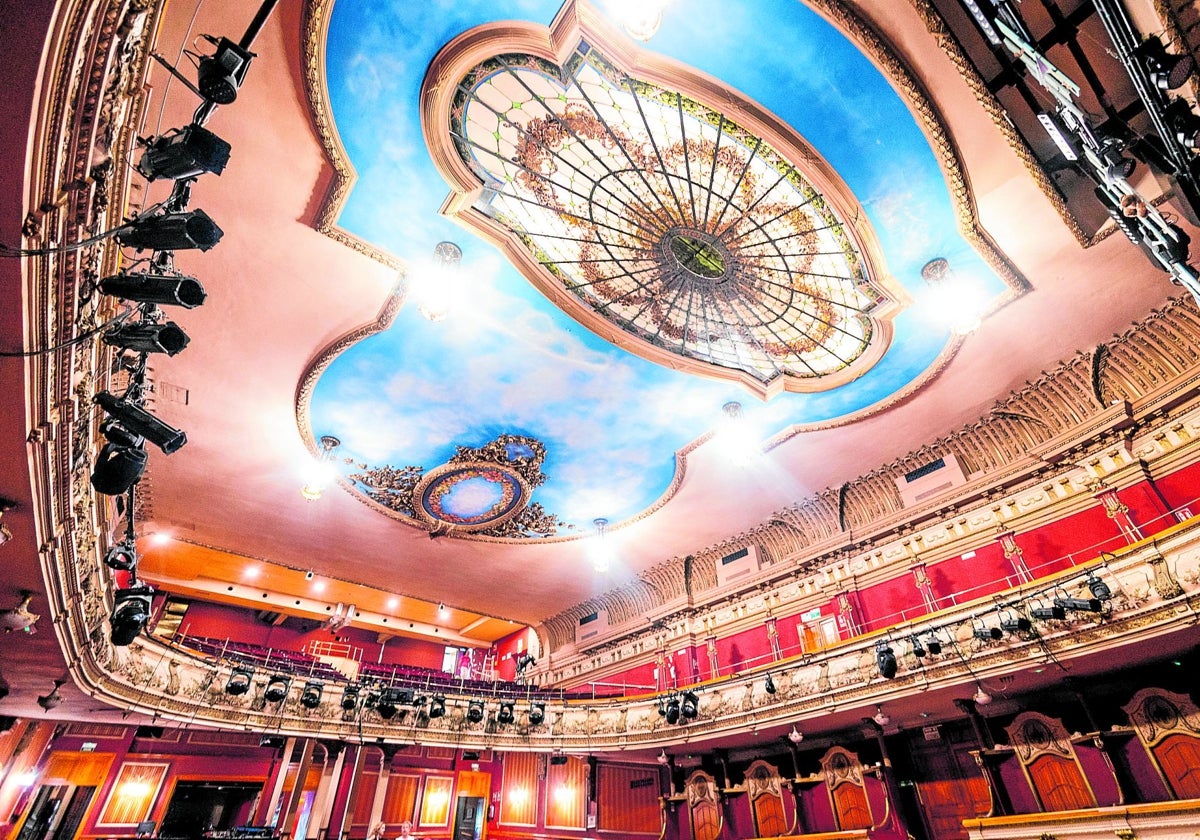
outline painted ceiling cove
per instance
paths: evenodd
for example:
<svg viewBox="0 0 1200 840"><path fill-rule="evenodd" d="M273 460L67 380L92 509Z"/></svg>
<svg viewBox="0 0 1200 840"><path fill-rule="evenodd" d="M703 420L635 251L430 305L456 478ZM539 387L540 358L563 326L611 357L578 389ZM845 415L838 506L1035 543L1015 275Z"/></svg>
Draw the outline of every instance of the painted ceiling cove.
<svg viewBox="0 0 1200 840"><path fill-rule="evenodd" d="M929 260L946 257L960 279L994 299L1007 288L957 231L956 213L937 159L910 112L870 59L820 16L794 0L761 0L743 4L682 0L668 7L661 29L642 49L720 81L733 93L724 101L706 101L659 87L662 113L682 117L685 95L692 114L679 133L712 144L716 125L735 124L751 106L773 116L834 171L846 194L836 201L842 215L814 210L800 223L783 208L758 220L759 246L743 256L703 212L673 220L607 207L607 222L625 237L649 235L660 282L595 287L600 263L579 243L555 246L527 234L579 230L526 198L539 193L563 199L562 185L512 168L519 130L484 155L483 131L458 128L466 158L493 189L475 207L524 235L528 252L573 292L580 305L647 343L738 374L720 379L648 359L595 333L553 302L493 245L439 212L453 190L434 164L421 127L420 96L427 69L444 46L467 31L497 21L518 20L546 28L560 11L558 2L357 2L338 0L328 30L326 77L333 119L358 178L338 217L339 227L400 258L408 268L411 297L419 295L421 274L438 241L456 242L463 250L460 305L442 322L429 322L409 299L390 328L354 344L330 363L314 387L308 411L313 434L339 437L338 463L355 487L391 513L426 528L518 539L589 533L597 516L616 523L661 503L676 479L677 455L715 427L725 402L740 401L748 424L762 441L796 426L831 422L879 404L931 372L954 341L920 272ZM781 294L731 277L735 262L783 276L789 304L768 303L765 321L778 323L770 341L746 328L758 355L737 350L727 333L717 341L718 305L743 307ZM708 148L713 195L737 197L737 168L751 159L753 131L731 132L727 158ZM514 78L483 75L493 109L525 133L547 110L511 94ZM745 203L803 203L808 182L788 172L796 156L778 149L779 161L761 160L760 178L773 171L784 186L747 197ZM887 323L891 342L866 364L853 365L881 332L867 315L883 300L896 304ZM782 377L810 378L850 370L830 388L800 393L763 384ZM833 234L808 237L799 259L777 244L817 220ZM683 289L696 304L654 307L653 297ZM736 305L716 298L718 281L743 284ZM870 230L869 260L844 228ZM549 92L554 68L540 67L529 80ZM660 174L661 186L697 183L676 174ZM455 125L427 127L453 144ZM563 270L570 260L593 259L592 269ZM627 203L639 201L627 186L612 188ZM641 296L638 308L621 308L630 291ZM813 301L834 300L838 319ZM575 127L596 116L576 110ZM845 218L846 208L865 212L866 219ZM613 104L603 123L618 126ZM650 131L641 119L629 131ZM606 259L633 259L625 250Z"/></svg>

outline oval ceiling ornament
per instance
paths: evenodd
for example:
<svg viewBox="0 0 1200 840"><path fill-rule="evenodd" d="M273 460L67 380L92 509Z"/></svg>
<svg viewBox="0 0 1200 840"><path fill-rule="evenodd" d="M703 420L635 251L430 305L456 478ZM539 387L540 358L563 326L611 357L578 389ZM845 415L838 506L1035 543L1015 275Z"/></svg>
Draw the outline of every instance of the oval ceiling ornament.
<svg viewBox="0 0 1200 840"><path fill-rule="evenodd" d="M513 21L476 27L447 44L430 65L421 93L423 132L435 164L454 190L441 209L500 248L524 276L561 309L603 338L657 364L706 377L736 381L764 399L784 391L825 391L856 379L881 359L892 338L892 318L910 301L904 289L889 277L866 214L839 176L796 132L751 99L693 68L637 48L584 2L567 2L549 29Z"/></svg>

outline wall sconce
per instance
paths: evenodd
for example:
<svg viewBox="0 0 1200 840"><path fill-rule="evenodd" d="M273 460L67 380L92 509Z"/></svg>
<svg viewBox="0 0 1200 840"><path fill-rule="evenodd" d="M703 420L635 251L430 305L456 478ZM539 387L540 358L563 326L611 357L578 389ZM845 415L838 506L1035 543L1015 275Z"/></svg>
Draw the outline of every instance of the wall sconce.
<svg viewBox="0 0 1200 840"><path fill-rule="evenodd" d="M301 490L301 494L306 500L313 501L320 499L325 489L336 477L332 462L334 450L340 445L340 439L331 435L325 435L320 438L321 449L316 462L312 467L309 477Z"/></svg>

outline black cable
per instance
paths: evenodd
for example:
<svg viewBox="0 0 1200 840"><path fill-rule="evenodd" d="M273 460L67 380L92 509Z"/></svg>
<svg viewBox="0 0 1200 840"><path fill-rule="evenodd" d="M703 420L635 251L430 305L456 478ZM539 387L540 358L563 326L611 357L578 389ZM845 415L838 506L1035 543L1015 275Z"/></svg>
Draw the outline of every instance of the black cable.
<svg viewBox="0 0 1200 840"><path fill-rule="evenodd" d="M70 340L51 347L37 350L13 352L0 351L0 358L26 358L49 354L73 346L89 339L101 332L116 324L124 322L136 310L132 309L113 318L97 327Z"/></svg>
<svg viewBox="0 0 1200 840"><path fill-rule="evenodd" d="M78 250L101 241L128 227L128 223L88 238L76 243L61 246L33 249L22 249L0 243L0 257L7 257L16 258L28 256L38 256L59 253L65 253Z"/></svg>

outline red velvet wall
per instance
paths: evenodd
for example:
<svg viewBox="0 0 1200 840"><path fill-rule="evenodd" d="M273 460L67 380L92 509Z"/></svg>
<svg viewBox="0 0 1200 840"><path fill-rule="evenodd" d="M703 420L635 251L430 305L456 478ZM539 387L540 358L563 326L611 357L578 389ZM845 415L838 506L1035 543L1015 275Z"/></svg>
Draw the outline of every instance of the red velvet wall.
<svg viewBox="0 0 1200 840"><path fill-rule="evenodd" d="M1195 503L1200 497L1200 461L1155 480L1155 485L1170 508L1175 509L1186 505L1190 507L1192 514L1200 513L1200 504Z"/></svg>
<svg viewBox="0 0 1200 840"><path fill-rule="evenodd" d="M893 579L859 590L858 602L861 609L859 619L864 631L868 631L892 625L926 613L923 600L910 572Z"/></svg>
<svg viewBox="0 0 1200 840"><path fill-rule="evenodd" d="M770 664L773 660L765 623L717 640L719 674L713 674L708 667L707 647L702 649L704 653L702 663L704 678L712 678L716 676L726 676Z"/></svg>

